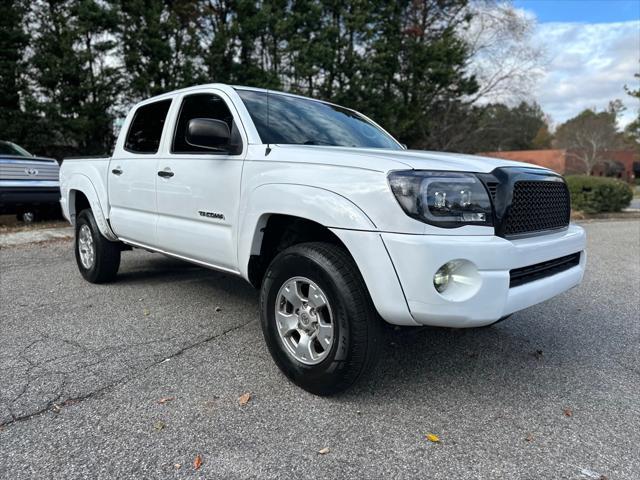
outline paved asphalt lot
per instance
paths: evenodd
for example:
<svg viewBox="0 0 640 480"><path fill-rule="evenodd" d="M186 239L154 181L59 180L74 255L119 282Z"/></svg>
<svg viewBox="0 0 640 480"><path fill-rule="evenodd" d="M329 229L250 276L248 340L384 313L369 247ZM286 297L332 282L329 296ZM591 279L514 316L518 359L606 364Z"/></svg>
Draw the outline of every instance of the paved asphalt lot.
<svg viewBox="0 0 640 480"><path fill-rule="evenodd" d="M141 251L125 252L118 282L107 286L89 285L77 273L69 240L5 248L0 253L0 479L41 478L405 478L640 479L640 221L613 221L586 224L589 236L588 274L582 286L553 300L519 313L499 325L479 330L423 329L389 330L387 344L375 376L338 398L317 398L288 383L273 364L262 339L258 321L257 293L240 280ZM436 444L424 439L426 433L438 434L442 443ZM241 407L237 398L248 391L252 399ZM203 461L199 471L192 466L197 454ZM160 398L176 397L160 405Z"/></svg>

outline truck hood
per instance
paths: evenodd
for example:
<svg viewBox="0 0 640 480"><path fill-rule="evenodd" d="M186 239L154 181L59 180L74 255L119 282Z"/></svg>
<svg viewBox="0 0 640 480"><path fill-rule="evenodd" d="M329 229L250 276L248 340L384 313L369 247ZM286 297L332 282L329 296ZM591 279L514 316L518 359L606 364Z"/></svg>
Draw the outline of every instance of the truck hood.
<svg viewBox="0 0 640 480"><path fill-rule="evenodd" d="M487 173L499 167L528 167L549 170L539 166L526 163L466 154L436 152L416 150L399 150L371 149L325 146L306 145L277 145L284 149L301 161L341 166L348 166L373 170L386 171L405 169L453 171Z"/></svg>

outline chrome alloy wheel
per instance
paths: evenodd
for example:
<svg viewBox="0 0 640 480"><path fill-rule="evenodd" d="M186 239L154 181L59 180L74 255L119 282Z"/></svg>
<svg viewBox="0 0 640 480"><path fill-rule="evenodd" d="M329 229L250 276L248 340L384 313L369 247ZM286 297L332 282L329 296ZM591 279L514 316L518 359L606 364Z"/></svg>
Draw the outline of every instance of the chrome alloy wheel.
<svg viewBox="0 0 640 480"><path fill-rule="evenodd" d="M326 358L330 351L334 340L334 322L330 305L324 292L312 281L304 277L294 277L284 282L276 297L275 314L278 333L288 352L296 360L307 365L316 365Z"/></svg>
<svg viewBox="0 0 640 480"><path fill-rule="evenodd" d="M78 238L78 248L81 262L83 267L88 270L93 266L95 259L95 246L91 230L87 224L83 224L79 229Z"/></svg>

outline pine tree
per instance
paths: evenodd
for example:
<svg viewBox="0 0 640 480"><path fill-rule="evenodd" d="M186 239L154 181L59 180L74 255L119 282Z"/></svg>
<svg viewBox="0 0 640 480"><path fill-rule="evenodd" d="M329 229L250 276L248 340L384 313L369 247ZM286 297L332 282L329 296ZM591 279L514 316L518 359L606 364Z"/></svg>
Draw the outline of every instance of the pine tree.
<svg viewBox="0 0 640 480"><path fill-rule="evenodd" d="M114 101L120 88L118 68L110 64L110 55L115 47L112 33L115 20L110 11L96 0L43 0L34 5L32 11L32 24L39 27L33 33L32 45L33 53L30 62L30 77L33 83L33 96L26 102L26 108L35 113L42 119L41 124L46 130L46 144L40 146L59 156L71 153L100 154L108 152L113 142ZM44 141L45 133L41 133L40 138Z"/></svg>
<svg viewBox="0 0 640 480"><path fill-rule="evenodd" d="M201 53L199 43L200 20L202 12L200 2L196 0L171 1L167 0L108 0L117 18L118 26L117 37L121 56L127 76L125 80L127 101L133 102L175 89L193 85L203 81L203 73L200 63Z"/></svg>
<svg viewBox="0 0 640 480"><path fill-rule="evenodd" d="M235 2L222 0L212 0L204 3L202 8L201 29L200 33L201 41L206 46L203 50L203 61L205 68L205 79L209 82L233 83L233 68L235 52L234 45L236 14Z"/></svg>
<svg viewBox="0 0 640 480"><path fill-rule="evenodd" d="M27 137L28 119L22 108L25 85L25 78L26 64L25 53L29 38L24 25L29 2L17 0L2 1L2 14L0 18L0 50L2 54L0 58L0 131L1 139L15 142L31 148L25 141Z"/></svg>
<svg viewBox="0 0 640 480"><path fill-rule="evenodd" d="M457 123L449 121L449 114L464 97L477 91L478 85L474 78L466 74L465 67L468 57L468 46L460 39L458 32L470 22L466 0L403 0L396 2L370 1L372 12L368 25L364 72L365 82L359 95L361 109L390 130L397 138L415 148L428 148L441 147L441 140L447 136L447 130Z"/></svg>

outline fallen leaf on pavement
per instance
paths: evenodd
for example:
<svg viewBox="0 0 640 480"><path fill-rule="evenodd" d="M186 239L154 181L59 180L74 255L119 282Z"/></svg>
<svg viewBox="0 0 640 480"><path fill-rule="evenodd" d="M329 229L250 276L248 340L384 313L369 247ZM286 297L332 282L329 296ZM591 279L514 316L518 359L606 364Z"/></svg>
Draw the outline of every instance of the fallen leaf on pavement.
<svg viewBox="0 0 640 480"><path fill-rule="evenodd" d="M181 468L181 464L179 463L175 463L177 464L174 464L175 469L179 469Z"/></svg>
<svg viewBox="0 0 640 480"><path fill-rule="evenodd" d="M175 400L175 397L163 397L165 398L161 398L158 402L158 404L162 404L161 405L171 401Z"/></svg>
<svg viewBox="0 0 640 480"><path fill-rule="evenodd" d="M330 451L331 450L327 447L326 447L319 450L318 453L322 455L328 454Z"/></svg>
<svg viewBox="0 0 640 480"><path fill-rule="evenodd" d="M164 429L166 425L163 421L157 421L154 425L154 429L158 431L160 431Z"/></svg>
<svg viewBox="0 0 640 480"><path fill-rule="evenodd" d="M528 443L529 442L533 441L533 437L534 438L532 434L530 432L525 439Z"/></svg>
<svg viewBox="0 0 640 480"><path fill-rule="evenodd" d="M202 463L202 459L200 455L197 455L194 460L194 461L193 465L195 470L198 470L201 466L203 462Z"/></svg>
<svg viewBox="0 0 640 480"><path fill-rule="evenodd" d="M564 415L568 417L572 417L572 410L569 408L565 408L563 411Z"/></svg>
<svg viewBox="0 0 640 480"><path fill-rule="evenodd" d="M251 398L251 394L249 393L245 393L239 397L239 402L240 406L244 406L245 405L249 402Z"/></svg>
<svg viewBox="0 0 640 480"><path fill-rule="evenodd" d="M146 316L150 315L150 310L145 308L143 311L143 314Z"/></svg>
<svg viewBox="0 0 640 480"><path fill-rule="evenodd" d="M581 476L580 478L586 478L596 480L608 480L608 478L605 474L600 474L597 472L587 468L580 468L580 472Z"/></svg>
<svg viewBox="0 0 640 480"><path fill-rule="evenodd" d="M426 434L426 439L427 439L431 442L435 443L439 443L440 441L439 436L431 433L427 433L429 434Z"/></svg>

